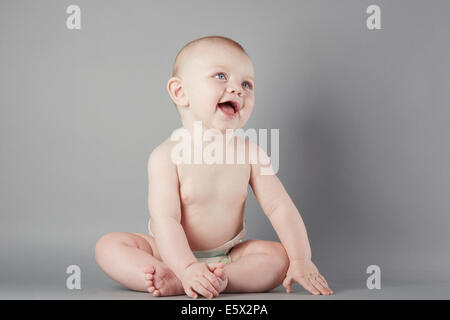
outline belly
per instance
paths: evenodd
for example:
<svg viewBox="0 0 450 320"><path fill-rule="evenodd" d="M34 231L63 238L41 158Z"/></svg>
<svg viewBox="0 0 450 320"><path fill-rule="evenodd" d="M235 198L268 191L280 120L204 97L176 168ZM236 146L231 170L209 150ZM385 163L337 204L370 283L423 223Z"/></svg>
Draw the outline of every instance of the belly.
<svg viewBox="0 0 450 320"><path fill-rule="evenodd" d="M182 225L192 251L209 250L220 246L233 238L242 230L243 224L245 201L238 208L229 208L209 206L202 208L198 208L192 212L187 207L182 213Z"/></svg>
<svg viewBox="0 0 450 320"><path fill-rule="evenodd" d="M180 184L181 216L181 221L189 243L193 251L207 250L218 247L231 239L241 231L243 223L244 209L248 191L250 174L250 165L210 165L206 166L194 165L180 165L178 169Z"/></svg>

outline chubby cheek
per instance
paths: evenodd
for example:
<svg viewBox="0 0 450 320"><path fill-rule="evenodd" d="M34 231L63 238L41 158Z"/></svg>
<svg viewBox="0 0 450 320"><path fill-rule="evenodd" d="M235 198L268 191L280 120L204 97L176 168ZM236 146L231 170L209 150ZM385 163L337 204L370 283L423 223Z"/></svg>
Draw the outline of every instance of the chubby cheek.
<svg viewBox="0 0 450 320"><path fill-rule="evenodd" d="M204 87L200 88L199 92L196 98L198 105L201 105L203 110L205 111L214 112L216 108L216 106L220 98L220 95L221 91L213 86L202 86Z"/></svg>
<svg viewBox="0 0 450 320"><path fill-rule="evenodd" d="M245 123L247 122L250 117L251 114L254 108L254 99L251 100L246 102L246 106L241 110L241 119L245 121Z"/></svg>
<svg viewBox="0 0 450 320"><path fill-rule="evenodd" d="M191 105L195 110L199 112L204 116L205 116L214 112L217 104L218 98L215 94L211 92L211 90L206 87L202 87L204 88L199 88L199 89L196 93L196 94L191 96Z"/></svg>

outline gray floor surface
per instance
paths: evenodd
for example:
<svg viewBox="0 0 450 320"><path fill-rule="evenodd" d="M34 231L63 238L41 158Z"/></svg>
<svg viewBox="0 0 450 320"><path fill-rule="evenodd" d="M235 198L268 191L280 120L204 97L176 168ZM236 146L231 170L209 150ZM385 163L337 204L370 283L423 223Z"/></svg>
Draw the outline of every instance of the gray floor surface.
<svg viewBox="0 0 450 320"><path fill-rule="evenodd" d="M410 283L385 285L380 289L376 289L370 290L354 283L345 283L330 285L334 292L333 296L314 296L306 292L300 287L296 285L293 289L293 293L287 294L281 286L268 293L234 294L222 294L214 299L225 300L344 300L378 300L382 299L393 300L399 300L403 299L410 300L423 299L427 300L429 299L446 300L450 299L450 284L437 282L435 283ZM162 297L155 298L150 294L131 291L119 285L112 283L100 283L76 290L69 290L63 286L47 285L34 285L31 283L18 285L9 284L3 285L0 289L0 299L5 300L18 299L33 300L37 299L50 300L141 300L162 300L166 299L187 300L192 300L186 296Z"/></svg>

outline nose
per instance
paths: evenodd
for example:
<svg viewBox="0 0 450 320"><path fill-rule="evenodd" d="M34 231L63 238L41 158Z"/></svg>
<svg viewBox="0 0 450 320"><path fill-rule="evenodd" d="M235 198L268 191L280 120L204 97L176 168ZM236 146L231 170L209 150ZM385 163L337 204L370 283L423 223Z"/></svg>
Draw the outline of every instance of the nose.
<svg viewBox="0 0 450 320"><path fill-rule="evenodd" d="M229 93L233 93L239 96L242 96L242 89L239 88L233 85L231 85L227 87L227 92Z"/></svg>

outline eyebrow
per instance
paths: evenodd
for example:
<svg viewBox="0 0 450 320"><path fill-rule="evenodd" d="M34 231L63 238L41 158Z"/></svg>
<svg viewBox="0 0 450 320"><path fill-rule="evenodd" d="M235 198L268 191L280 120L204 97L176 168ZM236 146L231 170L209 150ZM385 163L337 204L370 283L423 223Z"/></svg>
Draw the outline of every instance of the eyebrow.
<svg viewBox="0 0 450 320"><path fill-rule="evenodd" d="M225 70L229 69L225 66L220 65L216 65L210 68L213 69L227 69ZM254 77L250 76L245 76L248 78L254 82Z"/></svg>

